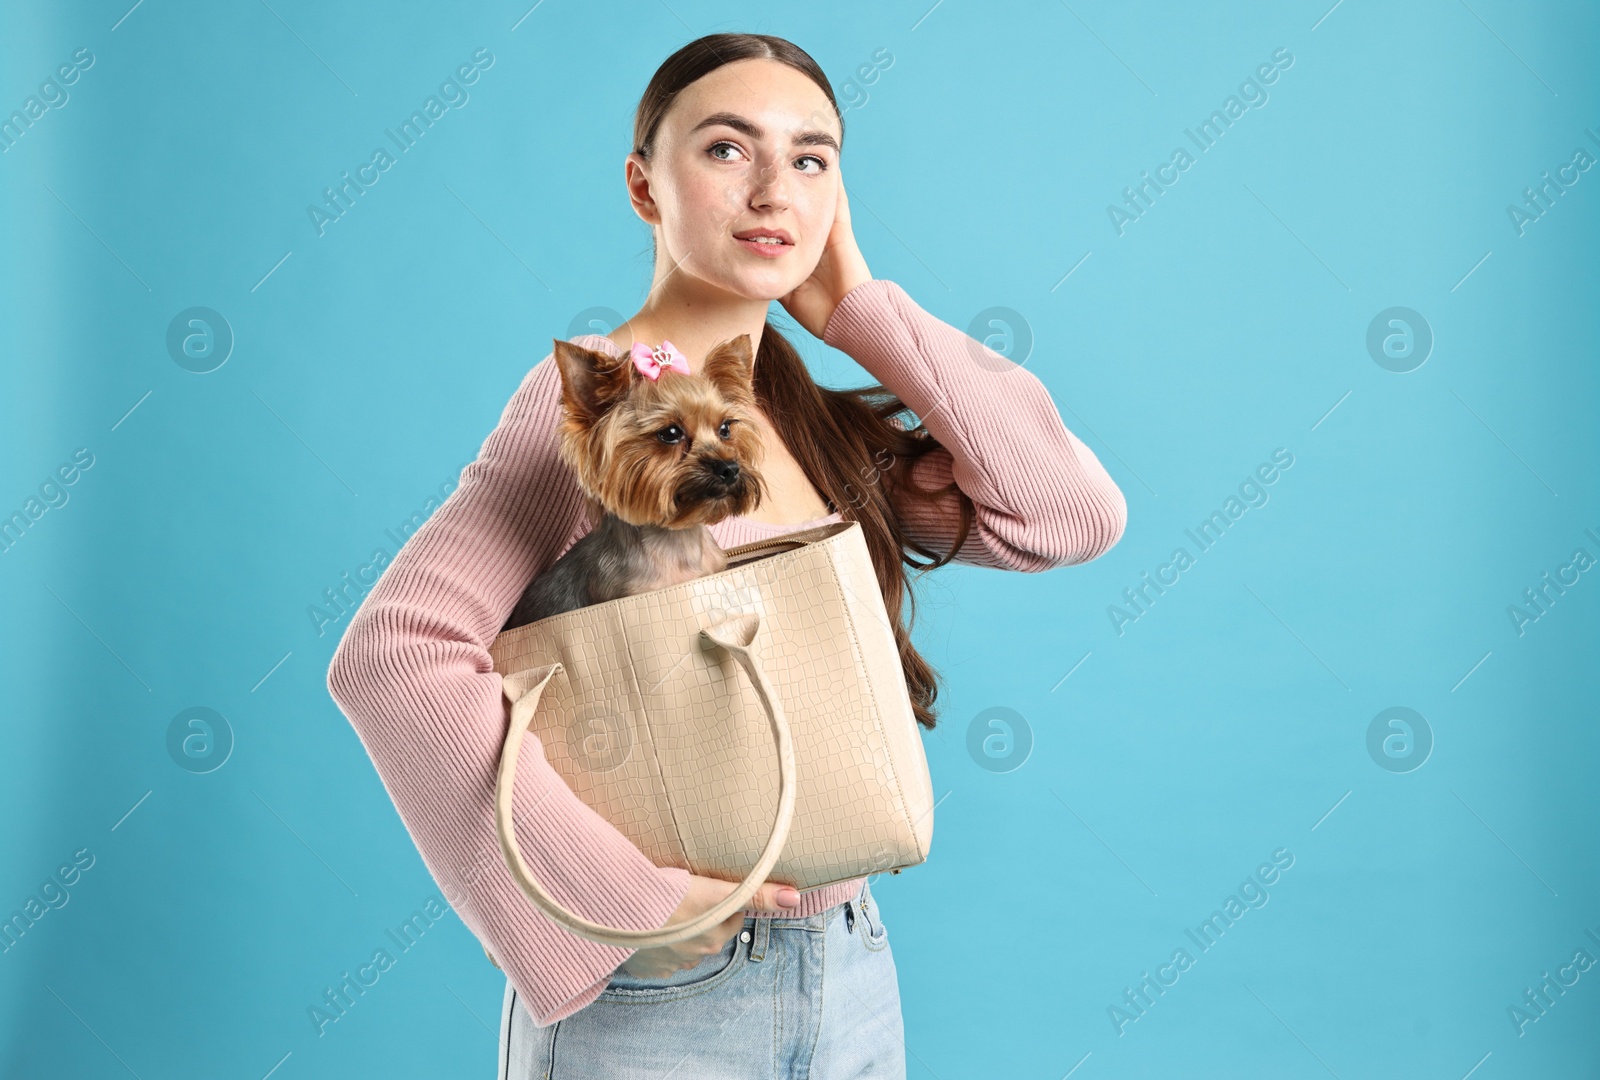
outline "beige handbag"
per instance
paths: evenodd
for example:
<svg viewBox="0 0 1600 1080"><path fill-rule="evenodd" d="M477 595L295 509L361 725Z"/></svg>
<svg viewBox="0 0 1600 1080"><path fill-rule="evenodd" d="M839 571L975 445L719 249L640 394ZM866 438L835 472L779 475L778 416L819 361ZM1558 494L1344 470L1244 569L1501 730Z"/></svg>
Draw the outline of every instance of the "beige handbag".
<svg viewBox="0 0 1600 1080"><path fill-rule="evenodd" d="M803 890L924 862L932 837L932 785L892 631L860 524L839 521L729 549L729 567L714 575L548 617L500 634L489 648L511 709L496 788L496 825L505 861L528 898L554 921L586 939L627 948L657 947L696 936L742 909L762 882L773 879ZM562 906L535 881L513 835L512 794L519 751L529 730L539 737L546 759L580 799L615 826L655 864L742 883L725 899L693 920L657 930L624 930L588 921Z"/></svg>

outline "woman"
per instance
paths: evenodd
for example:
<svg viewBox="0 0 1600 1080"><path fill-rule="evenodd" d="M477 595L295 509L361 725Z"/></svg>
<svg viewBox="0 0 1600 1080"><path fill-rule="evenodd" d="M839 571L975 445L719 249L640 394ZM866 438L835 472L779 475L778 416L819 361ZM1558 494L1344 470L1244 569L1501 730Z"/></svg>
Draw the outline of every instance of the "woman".
<svg viewBox="0 0 1600 1080"><path fill-rule="evenodd" d="M830 521L859 520L871 549L919 722L934 726L935 677L900 624L905 564L928 569L951 560L1030 573L1086 561L1110 549L1126 525L1125 499L1094 455L1065 427L1040 381L919 308L896 283L872 279L853 235L840 166L843 123L827 78L808 55L782 38L720 33L686 44L656 71L639 105L625 183L636 214L650 225L657 255L653 284L641 310L609 335L582 335L574 343L620 355L635 341L672 341L695 364L718 342L751 334L769 493L755 513L710 527L723 548ZM627 950L583 940L537 915L500 860L491 798L507 714L487 650L526 584L591 528L578 489L555 455L560 380L549 355L529 372L458 488L404 547L353 619L330 665L329 690L355 726L433 875L507 976L499 1077L904 1076L903 1030L892 950L866 878L799 893L769 881L746 910L697 938L657 949ZM715 905L735 884L650 864L618 831L579 801L535 750L526 750L514 802L518 833L534 874L564 904L591 920L641 930L684 921ZM765 320L775 298L806 331L852 356L883 384L854 392L818 388L791 344ZM912 429L900 419L907 408L923 422Z"/></svg>

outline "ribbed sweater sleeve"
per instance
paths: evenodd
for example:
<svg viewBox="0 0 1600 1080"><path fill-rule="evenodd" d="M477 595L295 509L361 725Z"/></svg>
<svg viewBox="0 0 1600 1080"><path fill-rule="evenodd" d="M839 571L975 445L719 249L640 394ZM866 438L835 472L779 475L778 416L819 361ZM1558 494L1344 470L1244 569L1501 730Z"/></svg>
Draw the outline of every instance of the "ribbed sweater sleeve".
<svg viewBox="0 0 1600 1080"><path fill-rule="evenodd" d="M1013 363L920 308L893 280L873 279L854 287L837 306L824 330L824 342L848 354L912 410L941 445L917 461L912 475L921 488L946 486L951 480L975 503L975 522L956 561L1029 573L1089 561L1109 550L1124 533L1127 517L1126 499L1093 452L1066 428L1047 389L1032 371ZM896 502L897 516L908 535L941 555L954 541L960 519L954 492L937 504L902 496Z"/></svg>
<svg viewBox="0 0 1600 1080"><path fill-rule="evenodd" d="M631 951L582 939L539 914L515 883L501 857L494 822L494 787L508 714L488 649L527 583L557 557L583 515L581 493L556 454L560 378L551 356L529 371L455 491L405 544L354 614L332 658L327 678L329 692L356 730L425 863L464 922L493 954L540 1025L552 1023L593 1001ZM645 929L663 926L689 888L686 870L656 867L620 832L578 799L545 759L535 736L527 736L512 800L519 844L537 879L562 903L587 918L618 927Z"/></svg>

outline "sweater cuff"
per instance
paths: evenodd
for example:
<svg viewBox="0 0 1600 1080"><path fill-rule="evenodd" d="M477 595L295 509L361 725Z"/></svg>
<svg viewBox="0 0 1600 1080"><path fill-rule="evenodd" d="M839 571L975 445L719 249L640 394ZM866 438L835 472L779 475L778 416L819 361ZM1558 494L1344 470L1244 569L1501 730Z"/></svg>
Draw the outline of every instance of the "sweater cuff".
<svg viewBox="0 0 1600 1080"><path fill-rule="evenodd" d="M541 1016L529 1010L536 1027L546 1027L575 1014L597 999L604 990L618 967L637 950L610 946L601 946L586 951L578 957L573 967L568 969L567 976L580 980L588 977L592 982L573 996L554 1004L550 1011ZM658 919L651 915L654 926L664 925L688 891L690 875L689 871L677 868L655 868L655 873L649 879L639 879L638 884L644 889L652 892L660 886L669 890L665 900L656 900L666 908ZM533 1002L535 998L519 995L526 1002Z"/></svg>
<svg viewBox="0 0 1600 1080"><path fill-rule="evenodd" d="M852 288L837 304L824 329L823 339L826 344L845 352L846 339L857 337L870 326L870 312L882 310L885 291L895 284L888 279L868 279Z"/></svg>
<svg viewBox="0 0 1600 1080"><path fill-rule="evenodd" d="M525 816L517 811L518 831L542 838L539 847L523 849L535 877L559 900L583 918L622 929L655 929L664 925L689 891L690 875L685 869L655 866L617 830L562 786L556 799L538 799ZM506 970L534 983L517 982L536 1024L543 1027L577 1011L598 996L617 967L637 950L597 943L570 932L536 910L507 872L503 880L512 895L490 898L491 910L511 910L526 919L543 923L550 938L543 948L524 928L512 927L503 936L516 954Z"/></svg>
<svg viewBox="0 0 1600 1080"><path fill-rule="evenodd" d="M925 349L905 349L905 335L912 333L911 312L924 314L902 287L890 279L871 279L852 288L835 308L824 331L823 342L849 355L902 401L923 422L944 405L946 395L934 366L927 362ZM899 334L885 331L890 326L899 327Z"/></svg>

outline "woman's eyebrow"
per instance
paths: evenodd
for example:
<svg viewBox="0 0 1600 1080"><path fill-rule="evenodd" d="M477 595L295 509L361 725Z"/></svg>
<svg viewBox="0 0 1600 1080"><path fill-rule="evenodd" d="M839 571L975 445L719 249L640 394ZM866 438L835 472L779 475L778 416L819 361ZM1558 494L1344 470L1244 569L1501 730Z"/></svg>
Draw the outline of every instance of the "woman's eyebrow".
<svg viewBox="0 0 1600 1080"><path fill-rule="evenodd" d="M709 115L691 129L691 133L707 127L720 125L730 127L754 139L763 139L766 133L763 128L748 119L729 112L720 112ZM831 147L837 152L839 148L837 140L827 131L804 131L796 135L792 141L794 145L823 145Z"/></svg>

